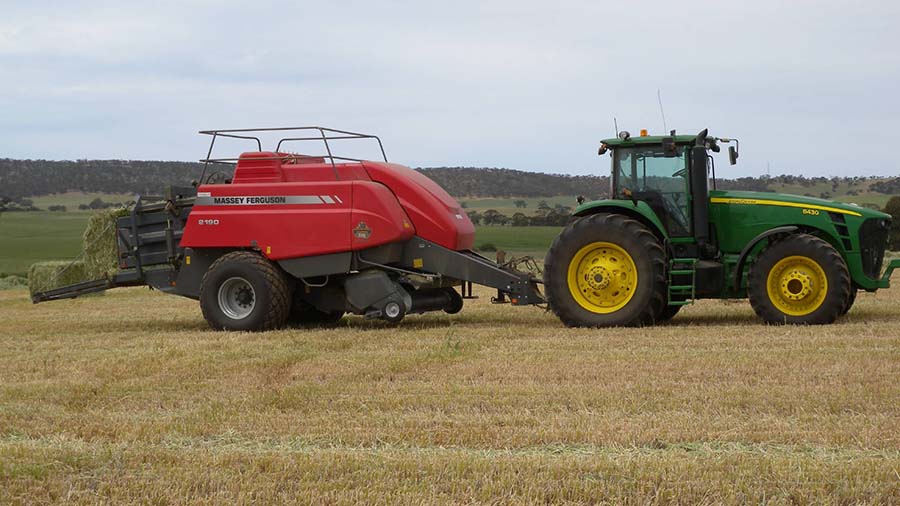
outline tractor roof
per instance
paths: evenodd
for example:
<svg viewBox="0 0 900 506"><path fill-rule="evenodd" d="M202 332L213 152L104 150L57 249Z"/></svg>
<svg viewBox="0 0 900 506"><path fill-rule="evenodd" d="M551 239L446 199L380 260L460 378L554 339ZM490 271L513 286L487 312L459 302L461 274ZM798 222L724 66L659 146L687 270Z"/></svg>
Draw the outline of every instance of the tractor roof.
<svg viewBox="0 0 900 506"><path fill-rule="evenodd" d="M605 139L600 142L612 148L633 146L642 145L661 144L662 140L671 136L639 136L635 137L631 137L627 140L616 138ZM676 144L686 144L693 143L696 139L696 135L676 135L674 137Z"/></svg>

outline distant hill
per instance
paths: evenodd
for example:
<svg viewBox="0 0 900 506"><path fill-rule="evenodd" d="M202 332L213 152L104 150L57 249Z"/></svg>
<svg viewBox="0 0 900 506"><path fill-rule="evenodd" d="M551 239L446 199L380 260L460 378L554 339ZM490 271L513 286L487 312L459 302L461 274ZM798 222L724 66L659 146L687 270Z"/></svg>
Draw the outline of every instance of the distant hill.
<svg viewBox="0 0 900 506"><path fill-rule="evenodd" d="M158 194L165 185L187 185L201 174L202 164L184 162L109 160L88 160L66 161L0 159L0 195L15 199L23 197L39 196L70 191L114 193Z"/></svg>
<svg viewBox="0 0 900 506"><path fill-rule="evenodd" d="M440 167L438 168L418 168L417 170L432 179L455 197L546 197L562 195L572 195L599 196L609 193L609 178L605 176L576 176L528 172L501 168Z"/></svg>
<svg viewBox="0 0 900 506"><path fill-rule="evenodd" d="M57 161L0 159L0 196L14 199L60 193L69 191L115 193L157 193L167 184L186 185L200 176L203 164L188 162L108 160ZM584 195L589 198L604 197L608 191L610 179L606 176L576 176L528 172L503 168L438 167L416 169L441 185L452 195L462 198L543 197ZM718 181L718 188L791 193L881 206L890 195L900 194L900 178L868 178L860 177L832 178L783 175L774 177L744 178Z"/></svg>

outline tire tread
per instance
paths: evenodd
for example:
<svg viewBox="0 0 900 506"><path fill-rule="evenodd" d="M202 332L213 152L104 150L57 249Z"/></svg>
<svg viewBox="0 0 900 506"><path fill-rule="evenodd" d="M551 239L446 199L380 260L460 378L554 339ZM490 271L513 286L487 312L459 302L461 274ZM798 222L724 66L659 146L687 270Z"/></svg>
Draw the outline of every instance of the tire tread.
<svg viewBox="0 0 900 506"><path fill-rule="evenodd" d="M249 265L262 275L267 286L271 303L267 307L260 324L249 330L256 331L264 331L282 328L288 319L292 300L292 285L285 274L270 261L255 252L243 250L226 253L214 261L203 277L201 284L201 298L207 283L207 278L218 268L228 262L237 262ZM205 305L201 303L201 310L204 317L211 326L219 330L223 330L224 326L214 323L213 315L208 314Z"/></svg>

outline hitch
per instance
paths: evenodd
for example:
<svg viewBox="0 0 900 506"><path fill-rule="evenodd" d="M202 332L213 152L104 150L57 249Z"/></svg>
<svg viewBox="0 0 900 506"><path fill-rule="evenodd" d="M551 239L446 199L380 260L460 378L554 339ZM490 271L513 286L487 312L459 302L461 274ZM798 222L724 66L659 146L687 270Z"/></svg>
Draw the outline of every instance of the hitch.
<svg viewBox="0 0 900 506"><path fill-rule="evenodd" d="M884 273L879 281L880 287L884 288L888 288L890 285L890 279L892 274L895 269L900 268L900 259L892 259L887 265L885 269Z"/></svg>

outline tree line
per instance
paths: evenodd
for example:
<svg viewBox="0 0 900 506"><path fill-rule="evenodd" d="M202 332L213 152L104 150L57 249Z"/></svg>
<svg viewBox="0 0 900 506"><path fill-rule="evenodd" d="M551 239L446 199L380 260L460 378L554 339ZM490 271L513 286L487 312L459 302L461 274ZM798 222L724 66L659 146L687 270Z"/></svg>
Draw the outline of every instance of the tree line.
<svg viewBox="0 0 900 506"><path fill-rule="evenodd" d="M201 175L202 163L163 161L107 160L84 160L62 161L0 159L0 196L14 199L73 191L110 193L159 194L166 185L188 185ZM431 167L415 169L433 180L454 197L542 197L583 195L589 198L601 198L607 196L609 189L609 177L605 175L571 175L530 172L503 168L451 167ZM777 191L780 186L791 185L813 188L807 195L822 197L824 193L834 193L841 187L851 194L872 178L856 177L811 177L783 175L771 177L744 177L736 179L720 179L717 186L722 189L756 191ZM900 178L874 178L868 189L888 195L900 193Z"/></svg>
<svg viewBox="0 0 900 506"><path fill-rule="evenodd" d="M21 160L0 158L0 211L41 211L29 197L75 191L108 193L159 194L165 185L188 185L201 174L202 163L163 161L112 160ZM547 197L565 195L583 195L589 199L608 197L609 176L577 176L529 172L502 168L451 167L416 168L456 197ZM757 191L775 191L786 185L817 189L805 195L827 198L839 190L848 195L856 194L869 180L868 190L888 195L900 194L900 178L872 177L810 177L790 175L718 179L718 189ZM543 225L565 225L572 209L559 205L552 207L543 202L531 216L519 211L508 217L493 208L482 212L469 210L468 214L475 224L520 226ZM892 249L900 249L900 197L892 197L884 210L894 217L891 233ZM78 205L80 209L102 209L113 205L98 198L87 204ZM66 205L49 206L49 211L67 211ZM515 207L523 209L527 206L526 200L514 200Z"/></svg>
<svg viewBox="0 0 900 506"><path fill-rule="evenodd" d="M516 212L508 216L494 209L489 209L482 212L475 210L468 210L467 214L474 225L503 226L565 226L571 218L572 208L559 204L552 207L545 201L540 201L533 215L527 215L522 212ZM514 202L517 208L526 208L525 201L519 200Z"/></svg>

